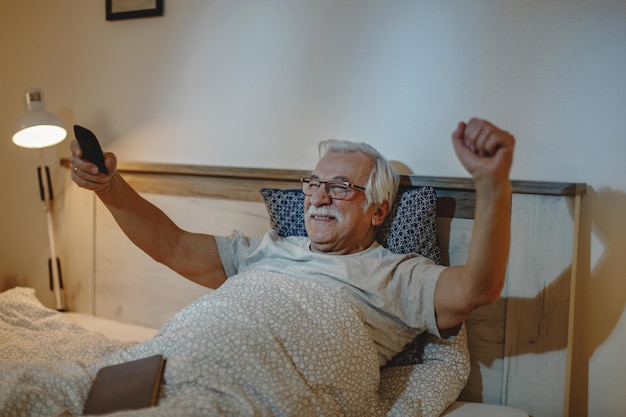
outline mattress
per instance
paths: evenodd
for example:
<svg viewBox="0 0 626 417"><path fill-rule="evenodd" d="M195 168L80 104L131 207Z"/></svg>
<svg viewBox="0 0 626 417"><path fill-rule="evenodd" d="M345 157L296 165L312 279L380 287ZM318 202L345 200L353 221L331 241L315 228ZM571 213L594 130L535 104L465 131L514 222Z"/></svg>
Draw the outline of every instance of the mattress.
<svg viewBox="0 0 626 417"><path fill-rule="evenodd" d="M447 409L442 415L442 417L529 417L529 414L519 409L507 406L456 401L457 402Z"/></svg>

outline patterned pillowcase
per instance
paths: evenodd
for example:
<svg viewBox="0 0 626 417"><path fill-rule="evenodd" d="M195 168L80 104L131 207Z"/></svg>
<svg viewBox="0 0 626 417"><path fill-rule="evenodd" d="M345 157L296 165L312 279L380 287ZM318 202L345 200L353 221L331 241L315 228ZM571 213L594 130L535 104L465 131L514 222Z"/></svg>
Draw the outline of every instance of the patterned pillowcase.
<svg viewBox="0 0 626 417"><path fill-rule="evenodd" d="M436 212L436 191L431 187L423 187L399 192L390 214L377 233L377 240L394 253L417 253L431 259L436 263L440 263L440 249L438 243ZM281 236L307 236L304 224L304 194L299 190L286 190L263 188L261 192L270 216L271 227Z"/></svg>
<svg viewBox="0 0 626 417"><path fill-rule="evenodd" d="M466 325L463 323L455 339L443 340L429 334L424 333L418 337L422 345L419 355L420 363L416 365L400 366L384 366L381 370L378 401L368 415L375 416L432 417L441 415L449 406L455 402L468 380L471 368Z"/></svg>
<svg viewBox="0 0 626 417"><path fill-rule="evenodd" d="M399 192L390 214L377 232L377 240L384 246L393 252L402 254L417 253L428 258L439 264L441 255L438 240L438 234L436 212L437 196L433 187L422 187Z"/></svg>
<svg viewBox="0 0 626 417"><path fill-rule="evenodd" d="M301 190L285 190L264 188L260 191L264 199L267 210L270 217L270 222L271 226L279 235L284 237L291 236L307 236L304 221L304 200L305 196Z"/></svg>

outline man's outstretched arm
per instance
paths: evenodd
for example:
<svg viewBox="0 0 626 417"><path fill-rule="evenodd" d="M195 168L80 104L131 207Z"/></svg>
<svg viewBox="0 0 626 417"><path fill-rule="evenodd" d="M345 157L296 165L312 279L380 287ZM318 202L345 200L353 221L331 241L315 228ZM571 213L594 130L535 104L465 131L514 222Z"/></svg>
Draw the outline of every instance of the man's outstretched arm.
<svg viewBox="0 0 626 417"><path fill-rule="evenodd" d="M95 165L80 158L82 151L75 140L71 144L72 153L70 161L72 179L78 186L95 192L100 199L111 213L122 230L132 242L155 260L167 266L187 278L201 285L213 288L220 286L226 278L216 245L215 239L212 235L193 233L181 229L164 213L157 207L139 195L121 176L117 171L117 163L115 155L111 153L105 154L105 163L110 174L99 173Z"/></svg>
<svg viewBox="0 0 626 417"><path fill-rule="evenodd" d="M477 307L495 302L499 298L504 282L510 245L511 201L511 186L509 178L510 169L512 165L515 140L511 134L484 120L473 118L466 124L461 122L452 135L453 146L460 161L472 176L475 184L476 192L476 202L472 236L467 261L465 265L448 268L442 272L435 291L435 309L438 327L442 330L451 328L461 323Z"/></svg>

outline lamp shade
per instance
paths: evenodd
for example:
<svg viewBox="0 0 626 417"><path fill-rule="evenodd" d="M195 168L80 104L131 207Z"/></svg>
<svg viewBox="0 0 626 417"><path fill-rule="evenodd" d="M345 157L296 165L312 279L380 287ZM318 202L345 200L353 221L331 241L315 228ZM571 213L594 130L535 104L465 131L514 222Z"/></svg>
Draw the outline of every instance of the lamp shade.
<svg viewBox="0 0 626 417"><path fill-rule="evenodd" d="M16 145L27 148L42 148L55 145L64 140L67 135L67 133L60 119L53 114L45 110L42 94L39 89L30 89L25 93L26 107L26 111L18 120L12 140Z"/></svg>

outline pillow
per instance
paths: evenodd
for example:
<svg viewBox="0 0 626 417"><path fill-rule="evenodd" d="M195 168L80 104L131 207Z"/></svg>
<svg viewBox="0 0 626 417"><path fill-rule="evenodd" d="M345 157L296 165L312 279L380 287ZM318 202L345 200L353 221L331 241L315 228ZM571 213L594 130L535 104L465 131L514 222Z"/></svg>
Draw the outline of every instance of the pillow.
<svg viewBox="0 0 626 417"><path fill-rule="evenodd" d="M429 258L439 265L441 255L438 240L438 234L436 212L437 195L433 187L421 187L404 191L399 191L390 214L377 232L377 240L384 246L393 252L402 254L416 253Z"/></svg>
<svg viewBox="0 0 626 417"><path fill-rule="evenodd" d="M440 415L455 401L467 382L471 370L466 325L463 324L455 338L448 340L443 340L426 333L421 334L417 339L420 343L420 363L415 365L393 366L387 365L381 369L381 376L378 394L375 404L367 414L372 416L435 417Z"/></svg>
<svg viewBox="0 0 626 417"><path fill-rule="evenodd" d="M436 193L433 187L422 187L414 189L400 191L392 207L390 214L377 232L377 240L394 253L416 253L429 258L435 262L440 263L440 250L438 242L436 211ZM304 195L299 189L285 190L270 188L260 189L270 216L271 227L281 236L307 236L304 224Z"/></svg>
<svg viewBox="0 0 626 417"><path fill-rule="evenodd" d="M260 191L264 199L267 210L270 217L270 225L279 235L284 237L291 236L307 236L304 221L304 204L305 194L299 189L284 190L276 189L264 188Z"/></svg>

